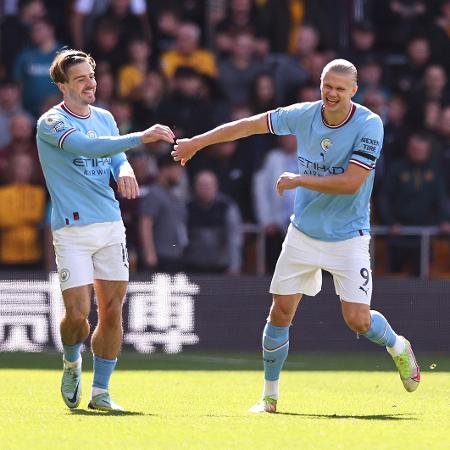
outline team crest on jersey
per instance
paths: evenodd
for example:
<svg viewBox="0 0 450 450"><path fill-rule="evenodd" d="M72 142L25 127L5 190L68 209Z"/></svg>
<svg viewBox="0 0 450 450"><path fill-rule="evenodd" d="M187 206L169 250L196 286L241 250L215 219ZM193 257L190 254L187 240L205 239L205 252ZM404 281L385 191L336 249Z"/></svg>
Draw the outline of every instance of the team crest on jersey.
<svg viewBox="0 0 450 450"><path fill-rule="evenodd" d="M321 148L325 151L326 151L332 146L332 142L331 139L328 138L324 138L321 142Z"/></svg>
<svg viewBox="0 0 450 450"><path fill-rule="evenodd" d="M67 269L61 269L59 272L59 277L61 282L66 282L70 277L70 271Z"/></svg>
<svg viewBox="0 0 450 450"><path fill-rule="evenodd" d="M86 133L89 138L95 138L97 137L97 133L93 130L90 130Z"/></svg>

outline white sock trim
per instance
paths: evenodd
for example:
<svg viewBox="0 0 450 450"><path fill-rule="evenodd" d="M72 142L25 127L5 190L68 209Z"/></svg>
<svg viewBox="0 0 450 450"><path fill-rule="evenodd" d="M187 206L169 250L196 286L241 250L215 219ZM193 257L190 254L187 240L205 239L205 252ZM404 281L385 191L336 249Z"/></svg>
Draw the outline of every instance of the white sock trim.
<svg viewBox="0 0 450 450"><path fill-rule="evenodd" d="M100 394L108 392L108 390L106 389L101 388L93 386L92 385L91 399L96 396Z"/></svg>
<svg viewBox="0 0 450 450"><path fill-rule="evenodd" d="M63 356L63 359L64 367L71 368L81 368L82 362L82 357L80 356L76 361L72 362L67 361Z"/></svg>
<svg viewBox="0 0 450 450"><path fill-rule="evenodd" d="M405 345L406 347L405 341L400 336L396 336L396 340L393 347L386 347L387 350L393 358L399 355L405 350Z"/></svg>
<svg viewBox="0 0 450 450"><path fill-rule="evenodd" d="M279 389L279 380L272 381L268 380L264 380L264 386L262 398L263 397L269 396L277 400L278 399Z"/></svg>

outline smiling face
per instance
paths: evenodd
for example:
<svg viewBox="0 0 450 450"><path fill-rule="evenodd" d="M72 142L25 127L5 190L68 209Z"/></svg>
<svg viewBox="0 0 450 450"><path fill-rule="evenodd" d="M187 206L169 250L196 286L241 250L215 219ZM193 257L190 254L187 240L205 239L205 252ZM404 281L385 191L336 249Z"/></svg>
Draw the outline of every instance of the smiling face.
<svg viewBox="0 0 450 450"><path fill-rule="evenodd" d="M59 88L63 92L65 101L80 106L86 106L94 103L97 83L96 84L94 69L85 61L70 66L67 72L67 81L64 83L58 83Z"/></svg>
<svg viewBox="0 0 450 450"><path fill-rule="evenodd" d="M351 99L355 94L357 90L357 85L352 73L339 73L331 69L322 76L321 85L321 96L326 112L331 113L334 115L339 115L341 114L345 116L348 112L351 104Z"/></svg>

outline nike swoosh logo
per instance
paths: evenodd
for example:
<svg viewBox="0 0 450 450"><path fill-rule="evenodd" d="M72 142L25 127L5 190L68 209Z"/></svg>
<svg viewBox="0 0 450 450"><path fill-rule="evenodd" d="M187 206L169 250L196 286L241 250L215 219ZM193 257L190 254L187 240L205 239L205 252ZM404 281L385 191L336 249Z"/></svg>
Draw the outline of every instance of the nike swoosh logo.
<svg viewBox="0 0 450 450"><path fill-rule="evenodd" d="M74 392L74 394L72 398L68 398L67 400L71 403L76 403L76 399L79 386L80 383L78 383L76 388Z"/></svg>

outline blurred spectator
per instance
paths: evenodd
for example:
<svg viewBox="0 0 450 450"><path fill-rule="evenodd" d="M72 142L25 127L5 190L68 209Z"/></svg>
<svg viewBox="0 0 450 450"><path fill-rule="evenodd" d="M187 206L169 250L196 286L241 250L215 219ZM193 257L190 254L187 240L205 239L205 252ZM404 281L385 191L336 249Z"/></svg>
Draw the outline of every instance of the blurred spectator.
<svg viewBox="0 0 450 450"><path fill-rule="evenodd" d="M10 143L11 138L10 129L10 122L12 117L24 111L21 100L21 91L19 85L15 82L8 80L0 82L0 148Z"/></svg>
<svg viewBox="0 0 450 450"><path fill-rule="evenodd" d="M45 211L45 205L46 193L44 187L36 186L31 183L31 178L33 174L33 161L30 155L24 154L19 154L12 157L8 171L11 179L7 185L0 187L0 229L1 233L0 254L0 264L3 269L14 270L22 269L24 270L39 269L42 257L42 247L39 229L43 222Z"/></svg>
<svg viewBox="0 0 450 450"><path fill-rule="evenodd" d="M304 24L295 29L295 37L292 55L278 54L271 55L266 59L266 63L273 75L275 83L277 96L277 102L280 104L292 103L292 97L299 87L307 82L310 77L310 74L307 67L309 58L318 50L319 44L319 35L316 28L309 24Z"/></svg>
<svg viewBox="0 0 450 450"><path fill-rule="evenodd" d="M423 106L423 119L422 123L425 130L431 132L438 132L440 124L440 121L442 110L440 102L432 100L427 100Z"/></svg>
<svg viewBox="0 0 450 450"><path fill-rule="evenodd" d="M388 33L391 37L392 41L399 44L409 39L413 33L420 29L426 12L427 6L425 1L417 0L389 0L389 5L391 17Z"/></svg>
<svg viewBox="0 0 450 450"><path fill-rule="evenodd" d="M96 89L96 97L95 106L97 106L106 109L110 110L111 103L115 96L116 84L112 73L108 70L105 70L96 75L97 86Z"/></svg>
<svg viewBox="0 0 450 450"><path fill-rule="evenodd" d="M189 243L185 252L186 270L193 272L202 272L239 274L241 270L242 248L241 220L238 208L232 200L219 192L217 178L212 171L200 171L194 179L194 187L193 198L188 204L188 237Z"/></svg>
<svg viewBox="0 0 450 450"><path fill-rule="evenodd" d="M431 59L431 54L429 42L425 37L418 36L413 38L407 42L406 49L407 62L396 69L394 69L394 74L392 78L395 88L399 89L403 93L407 94L413 90L418 88L420 82Z"/></svg>
<svg viewBox="0 0 450 450"><path fill-rule="evenodd" d="M110 111L114 118L116 122L120 134L127 134L131 132L132 128L132 108L130 103L124 99L118 98L113 98L110 104Z"/></svg>
<svg viewBox="0 0 450 450"><path fill-rule="evenodd" d="M450 93L448 88L447 77L444 67L436 64L431 64L426 69L422 78L414 91L410 94L409 111L408 118L414 127L421 127L425 120L426 109L425 109L429 102L431 102L444 105L450 103Z"/></svg>
<svg viewBox="0 0 450 450"><path fill-rule="evenodd" d="M364 90L363 95L361 99L361 104L369 108L373 112L379 115L384 123L386 119L387 113L387 96L383 90L375 88L368 88Z"/></svg>
<svg viewBox="0 0 450 450"><path fill-rule="evenodd" d="M232 105L243 103L249 101L250 88L254 79L264 68L263 64L255 58L254 54L255 48L255 40L251 34L242 32L235 35L234 42L230 53L230 57L219 63L219 72L218 79L224 91Z"/></svg>
<svg viewBox="0 0 450 450"><path fill-rule="evenodd" d="M309 74L308 83L314 84L319 87L321 80L321 76L323 68L330 60L329 54L324 52L314 52L306 58L305 63L305 67Z"/></svg>
<svg viewBox="0 0 450 450"><path fill-rule="evenodd" d="M408 136L408 126L406 120L407 105L403 97L399 95L394 95L388 100L387 107L387 111L385 125L385 130L383 146L383 150L381 154L384 164L382 165L390 166L391 162L404 157L404 149Z"/></svg>
<svg viewBox="0 0 450 450"><path fill-rule="evenodd" d="M55 39L54 32L54 25L47 19L39 19L34 21L31 27L31 38L33 47L22 50L18 55L15 62L14 73L15 80L21 82L24 108L36 117L40 115L41 105L46 96L54 94L58 94L58 89L51 81L49 74L49 69L52 61L57 51L61 46Z"/></svg>
<svg viewBox="0 0 450 450"><path fill-rule="evenodd" d="M208 98L204 98L204 83L202 77L195 69L188 67L179 67L175 73L172 85L173 87L172 91L161 104L158 113L158 121L162 123L167 123L173 130L177 137L181 137L190 136L201 133L213 126L214 110L213 105Z"/></svg>
<svg viewBox="0 0 450 450"><path fill-rule="evenodd" d="M246 151L245 142L241 145L235 141L217 144L211 147L207 152L203 167L214 172L218 178L220 191L231 198L238 204L241 215L245 222L253 222L253 207L251 199L251 182L253 170L252 162L250 158L251 154Z"/></svg>
<svg viewBox="0 0 450 450"><path fill-rule="evenodd" d="M152 15L155 22L153 26L154 36L154 44L156 53L158 56L169 50L175 48L178 29L180 25L180 18L175 8L166 7L168 8L163 9L156 14Z"/></svg>
<svg viewBox="0 0 450 450"><path fill-rule="evenodd" d="M145 0L76 0L74 4L71 24L72 38L75 48L82 49L90 42L91 31L97 27L100 22L106 20L112 22L118 31L121 45L127 45L128 35L135 33L143 35L147 41L151 42L151 31L149 22L146 14L147 10Z"/></svg>
<svg viewBox="0 0 450 450"><path fill-rule="evenodd" d="M119 33L113 22L105 20L96 25L93 43L88 48L91 54L94 58L96 62L96 76L98 76L105 71L111 72L115 75L118 69L126 59L126 50L119 44Z"/></svg>
<svg viewBox="0 0 450 450"><path fill-rule="evenodd" d="M216 76L217 70L214 55L208 50L200 48L200 39L201 31L199 27L192 23L182 23L177 31L177 36L175 48L164 53L161 58L161 66L164 73L168 78L172 78L179 67L189 67L194 69L200 73L210 76Z"/></svg>
<svg viewBox="0 0 450 450"><path fill-rule="evenodd" d="M14 61L19 51L30 43L29 37L31 26L35 20L43 18L48 14L43 0L23 0L18 5L19 9L17 14L13 14L7 15L3 18L0 17L0 61L5 64L9 75L11 75L10 70L13 66Z"/></svg>
<svg viewBox="0 0 450 450"><path fill-rule="evenodd" d="M361 64L358 68L358 90L354 97L353 96L353 101L360 103L366 89L373 89L382 91L387 97L389 94L387 87L383 83L383 68L380 62L376 59L366 58L366 61Z"/></svg>
<svg viewBox="0 0 450 450"><path fill-rule="evenodd" d="M262 72L254 78L250 88L250 107L254 114L259 114L276 108L277 104L275 96L275 88L273 76L268 72Z"/></svg>
<svg viewBox="0 0 450 450"><path fill-rule="evenodd" d="M160 73L156 71L149 71L146 75L142 83L138 88L133 104L133 120L135 124L134 128L141 129L139 128L145 129L149 124L157 122L156 117L158 108L166 95L166 84L164 76Z"/></svg>
<svg viewBox="0 0 450 450"><path fill-rule="evenodd" d="M370 22L365 21L357 23L352 27L350 45L347 57L359 69L362 64L366 61L368 57L376 58L377 56L375 44L376 44L376 30Z"/></svg>
<svg viewBox="0 0 450 450"><path fill-rule="evenodd" d="M139 185L139 197L134 199L129 199L119 196L118 198L122 214L122 218L126 229L128 257L129 257L130 270L134 270L144 267L142 249L139 238L139 226L140 210L142 198L146 197L149 192L150 187L156 178L152 172L152 162L149 154L142 149L138 149L128 152L128 159L133 169L137 181Z"/></svg>
<svg viewBox="0 0 450 450"><path fill-rule="evenodd" d="M173 273L183 269L183 253L188 242L186 225L187 221L186 205L175 196L172 191L181 181L183 169L168 153L158 158L158 172L156 182L149 188L146 196L142 198L139 225L140 244L143 252L143 263L145 268L154 271L159 271Z"/></svg>
<svg viewBox="0 0 450 450"><path fill-rule="evenodd" d="M35 141L34 124L30 116L25 113L18 113L11 118L10 125L10 129L11 141L7 146L0 148L0 182L3 184L9 181L10 177L9 171L11 166L11 161L16 155L25 154L31 158L32 162L32 169L30 181L44 185L44 177L40 165Z"/></svg>
<svg viewBox="0 0 450 450"><path fill-rule="evenodd" d="M271 273L274 268L280 252L282 244L290 219L293 210L295 191L286 191L282 197L277 194L275 187L279 176L284 172L298 173L297 146L297 142L295 136L291 135L279 136L277 139L278 146L271 150L267 155L262 168L254 175L253 184L253 194L255 209L255 215L259 224L263 227L266 238L266 270Z"/></svg>
<svg viewBox="0 0 450 450"><path fill-rule="evenodd" d="M131 97L133 100L136 96L136 91L140 86L144 80L147 72L149 71L150 65L151 47L144 38L133 38L128 45L128 63L122 66L121 67L118 72L118 87L119 95L123 97Z"/></svg>
<svg viewBox="0 0 450 450"><path fill-rule="evenodd" d="M260 56L266 56L269 51L270 45L268 40L262 35L258 26L258 17L255 6L252 0L230 0L228 3L228 9L225 18L218 23L214 31L214 42L217 53L222 57L229 55L233 48L235 36L240 33L251 33L255 38L255 51Z"/></svg>
<svg viewBox="0 0 450 450"><path fill-rule="evenodd" d="M389 255L390 271L395 272L409 270L410 274L418 276L420 268L420 236L399 236L400 226L423 226L440 225L445 232L449 230L446 202L445 182L436 160L431 158L431 142L428 136L416 133L409 137L405 158L397 161L389 167L381 188L379 201L381 217L384 223L391 227L391 237L389 241Z"/></svg>
<svg viewBox="0 0 450 450"><path fill-rule="evenodd" d="M305 60L313 53L319 50L320 38L319 34L316 28L311 24L306 23L299 26L295 31L295 39L293 48L291 53L296 60L300 65L304 65Z"/></svg>
<svg viewBox="0 0 450 450"><path fill-rule="evenodd" d="M47 95L43 100L40 106L40 109L39 114L41 115L43 114L51 108L59 103L61 103L63 99L61 91L57 93L55 93Z"/></svg>
<svg viewBox="0 0 450 450"><path fill-rule="evenodd" d="M298 93L296 97L299 103L300 102L312 102L320 100L320 96L321 96L319 87L317 84L309 83L305 83L307 84L303 84L298 90Z"/></svg>

